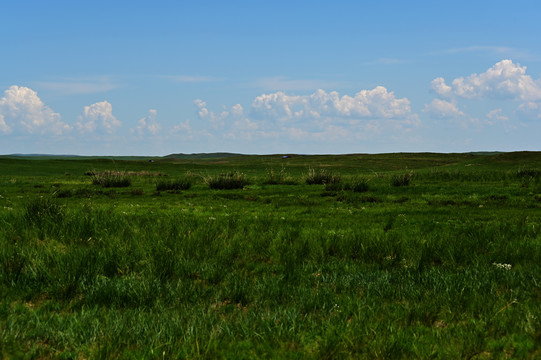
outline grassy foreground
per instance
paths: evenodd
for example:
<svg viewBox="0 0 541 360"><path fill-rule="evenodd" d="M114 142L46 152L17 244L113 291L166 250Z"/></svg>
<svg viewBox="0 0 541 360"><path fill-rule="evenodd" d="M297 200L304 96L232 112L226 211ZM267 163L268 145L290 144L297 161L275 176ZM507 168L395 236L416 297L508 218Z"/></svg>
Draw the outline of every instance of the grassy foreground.
<svg viewBox="0 0 541 360"><path fill-rule="evenodd" d="M234 156L216 159L192 159L164 158L153 161L79 158L30 160L0 157L0 358L116 359L237 358L437 358L541 358L541 153L507 153L488 155L456 154L395 154L327 156Z"/></svg>

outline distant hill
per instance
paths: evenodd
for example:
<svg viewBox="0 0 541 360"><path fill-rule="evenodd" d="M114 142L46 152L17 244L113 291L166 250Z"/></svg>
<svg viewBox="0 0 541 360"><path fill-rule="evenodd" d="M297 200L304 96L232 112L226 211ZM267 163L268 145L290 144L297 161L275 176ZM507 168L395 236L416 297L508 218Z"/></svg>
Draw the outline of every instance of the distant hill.
<svg viewBox="0 0 541 360"><path fill-rule="evenodd" d="M215 153L201 153L183 154L185 153L172 154L162 157L164 159L209 159L226 158L238 156L242 156L244 154L234 153L222 152L219 152Z"/></svg>
<svg viewBox="0 0 541 360"><path fill-rule="evenodd" d="M70 157L82 157L78 155L66 155L46 154L23 154L15 153L17 154L13 154L3 155L3 157L41 157L54 158L63 157L61 158Z"/></svg>

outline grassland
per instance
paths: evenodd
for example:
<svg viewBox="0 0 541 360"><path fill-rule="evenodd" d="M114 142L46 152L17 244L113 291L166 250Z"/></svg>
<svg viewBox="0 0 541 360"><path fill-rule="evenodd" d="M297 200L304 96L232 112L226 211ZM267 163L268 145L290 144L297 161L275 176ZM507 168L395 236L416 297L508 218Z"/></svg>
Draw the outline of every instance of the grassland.
<svg viewBox="0 0 541 360"><path fill-rule="evenodd" d="M520 358L541 358L541 152L486 154L407 154L296 156L283 160L281 156L169 157L152 159L34 158L0 157L0 358L118 359L219 358L436 358ZM122 187L104 185L111 174ZM211 186L217 178L226 186ZM237 181L229 189L228 178Z"/></svg>

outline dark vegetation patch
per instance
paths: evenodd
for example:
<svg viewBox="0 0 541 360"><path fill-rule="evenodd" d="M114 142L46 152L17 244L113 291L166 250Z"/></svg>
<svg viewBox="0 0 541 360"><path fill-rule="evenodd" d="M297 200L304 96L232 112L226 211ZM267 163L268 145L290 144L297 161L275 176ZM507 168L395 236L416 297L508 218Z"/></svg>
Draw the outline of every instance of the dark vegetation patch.
<svg viewBox="0 0 541 360"><path fill-rule="evenodd" d="M156 190L159 191L163 191L174 190L172 191L189 190L192 185L192 181L188 178L181 178L179 179L163 180L156 183Z"/></svg>

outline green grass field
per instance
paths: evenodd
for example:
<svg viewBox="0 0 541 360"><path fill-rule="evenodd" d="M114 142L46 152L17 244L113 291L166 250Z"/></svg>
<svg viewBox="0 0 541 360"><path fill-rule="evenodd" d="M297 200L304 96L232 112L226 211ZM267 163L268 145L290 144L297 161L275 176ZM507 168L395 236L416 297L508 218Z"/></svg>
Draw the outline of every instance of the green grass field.
<svg viewBox="0 0 541 360"><path fill-rule="evenodd" d="M57 359L307 358L442 359L541 358L541 152L482 154L382 154L376 155L280 156L168 157L152 159L40 158L0 157L0 358Z"/></svg>

